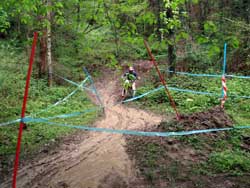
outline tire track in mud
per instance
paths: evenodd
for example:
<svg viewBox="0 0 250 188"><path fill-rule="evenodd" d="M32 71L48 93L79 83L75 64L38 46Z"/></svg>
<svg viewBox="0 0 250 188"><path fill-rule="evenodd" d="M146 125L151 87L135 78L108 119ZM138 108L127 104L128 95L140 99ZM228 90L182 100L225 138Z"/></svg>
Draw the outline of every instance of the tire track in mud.
<svg viewBox="0 0 250 188"><path fill-rule="evenodd" d="M71 144L65 143L61 146L59 151L51 154L41 159L35 159L28 165L21 167L17 180L17 187L20 188L97 188L101 186L112 187L112 182L103 182L107 177L116 175L109 181L113 181L117 177L120 182L125 182L125 184L134 179L136 175L136 171L133 167L133 163L129 158L125 150L126 141L122 135L106 133L88 132L88 136L78 144ZM127 107L123 105L110 106L116 102L117 91L118 93L117 82L104 80L96 86L102 97L104 104L109 106L105 111L105 117L95 123L96 127L120 129L142 129L159 123L162 119L161 117L145 111ZM10 186L11 180L10 180L0 185L3 188L9 188Z"/></svg>

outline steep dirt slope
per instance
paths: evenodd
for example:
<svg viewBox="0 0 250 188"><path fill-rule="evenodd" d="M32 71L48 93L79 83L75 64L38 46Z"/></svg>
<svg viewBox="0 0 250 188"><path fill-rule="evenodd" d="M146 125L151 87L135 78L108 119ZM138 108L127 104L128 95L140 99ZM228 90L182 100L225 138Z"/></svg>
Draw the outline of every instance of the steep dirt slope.
<svg viewBox="0 0 250 188"><path fill-rule="evenodd" d="M136 172L125 150L125 145L126 143L123 135L91 132L86 133L83 131L82 133L88 135L79 143L63 143L56 152L51 152L46 156L42 158L38 157L30 162L29 164L20 168L17 184L18 188L46 188L50 187L57 188L86 188L109 187L127 187L129 181L133 181ZM97 84L97 88L101 94L104 104L109 106L105 111L105 117L95 123L96 128L97 127L120 129L143 129L160 123L162 119L161 117L145 111L127 107L121 104L113 106L111 106L117 102L118 88L118 83L111 78L110 80L103 80ZM10 180L0 185L1 188L10 188L11 178Z"/></svg>

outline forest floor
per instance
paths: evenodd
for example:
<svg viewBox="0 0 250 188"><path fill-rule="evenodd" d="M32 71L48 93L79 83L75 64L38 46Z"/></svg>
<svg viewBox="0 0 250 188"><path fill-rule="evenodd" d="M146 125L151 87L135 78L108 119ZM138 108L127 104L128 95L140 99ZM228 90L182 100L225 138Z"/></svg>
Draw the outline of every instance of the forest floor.
<svg viewBox="0 0 250 188"><path fill-rule="evenodd" d="M231 172L225 173L211 173L209 167L203 165L203 161L208 161L208 156L216 149L215 145L224 140L230 140L230 133L213 133L196 136L171 138L126 136L118 134L79 131L78 133L62 140L58 147L54 147L54 149L44 150L36 157L23 162L20 168L17 180L17 187L24 188L127 188L131 187L142 188L164 187L183 188L196 188L200 187L215 188L223 188L250 187L249 174L243 174L234 176ZM158 115L135 107L133 108L127 105L121 104L114 105L120 100L119 97L121 92L117 76L112 73L110 77L99 81L98 80L96 85L105 106L105 115L94 124L95 127L106 128L151 131L173 131L228 127L232 126L233 123L229 116L217 107L206 110L205 111L183 116L181 122L174 121L172 117L165 115ZM11 178L0 185L1 188L10 188ZM247 139L243 146L244 150L249 151L250 144ZM227 144L218 147L230 148L234 147ZM239 165L234 168L245 168Z"/></svg>
<svg viewBox="0 0 250 188"><path fill-rule="evenodd" d="M151 187L160 188L170 187L175 188L248 188L250 184L249 180L250 176L248 173L240 173L237 175L231 172L227 165L229 163L234 163L233 159L238 157L234 156L220 160L220 156L216 156L211 159L211 154L218 149L216 145L220 141L229 141L231 136L229 132L217 132L213 133L175 137L148 137L138 137L130 135L126 135L127 149L127 153L129 154L130 158L136 160L136 168L138 168L142 176L147 183L143 188ZM146 130L141 130L139 131L162 132L181 131L202 130L206 129L231 127L234 123L229 116L218 106L216 106L203 112L199 112L188 115L183 115L181 121L172 120L167 122L163 122ZM211 169L211 166L208 165L208 161L218 163L217 165L221 168L223 165L227 166L225 172L217 172ZM249 151L250 149L250 144L249 140L245 140L241 145L242 150ZM225 152L229 148L233 149L234 146L224 142L224 145L221 146ZM243 163L237 163L233 168L238 169L245 168Z"/></svg>
<svg viewBox="0 0 250 188"><path fill-rule="evenodd" d="M104 133L88 132L82 131L73 137L67 139L56 149L44 152L39 155L30 161L24 162L20 168L17 180L17 187L28 188L87 188L116 187L127 187L130 181L134 182L137 173L132 162L128 156L125 146L126 144L125 137L122 135ZM97 88L105 105L110 106L105 109L105 116L94 124L95 127L120 129L146 129L161 122L163 118L159 115L152 114L143 110L127 107L122 104L114 105L119 100L120 90L116 76L97 83ZM5 181L0 187L5 188L10 187L11 179Z"/></svg>

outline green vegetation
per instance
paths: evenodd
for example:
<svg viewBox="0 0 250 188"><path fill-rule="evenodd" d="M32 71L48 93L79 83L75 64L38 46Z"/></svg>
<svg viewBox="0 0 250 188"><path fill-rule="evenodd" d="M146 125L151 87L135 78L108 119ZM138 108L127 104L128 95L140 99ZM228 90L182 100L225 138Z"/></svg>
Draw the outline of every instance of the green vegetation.
<svg viewBox="0 0 250 188"><path fill-rule="evenodd" d="M207 69L207 66L218 67L218 61L221 59L224 42L228 42L228 71L249 74L249 25L249 4L244 0L221 1L213 0L209 1L205 0L191 0L187 1L181 0L161 0L157 1L147 0L112 1L108 0L74 0L62 1L50 0L46 1L34 0L30 0L17 2L12 0L2 0L0 7L0 37L14 41L17 45L21 44L25 46L30 42L32 35L32 31L39 31L40 37L39 59L40 75L46 76L46 71L42 68L44 64L48 64L45 57L48 39L48 31L51 30L52 44L52 48L47 50L52 52L53 61L52 64L62 64L68 67L78 67L83 64L97 68L103 66L116 67L125 60L135 60L147 57L143 41L144 37L148 40L155 55L160 55L162 60L169 65L171 69L181 68L188 69L193 69L198 68Z"/></svg>
<svg viewBox="0 0 250 188"><path fill-rule="evenodd" d="M178 110L182 113L191 113L204 110L212 107L216 105L220 105L221 85L221 79L219 78L194 77L184 76L175 76L170 78L166 78L169 87L172 87L197 91L208 92L217 94L218 96L199 95L190 93L171 91L171 93L176 103ZM236 125L250 125L250 110L249 99L237 98L237 96L250 96L250 87L249 89L250 80L237 79L227 79L228 94L229 96L226 102L225 107L227 113L231 115L234 120ZM143 106L147 106L149 109L164 113L174 112L173 111L170 105L164 89L156 92L145 97L141 98L137 104ZM137 96L152 89L161 84L154 70L153 69L151 76L145 79L144 83L138 89Z"/></svg>
<svg viewBox="0 0 250 188"><path fill-rule="evenodd" d="M210 158L208 163L213 167L216 172L232 173L236 173L249 172L250 168L250 162L249 157L250 157L249 153L241 151L236 151L226 150L224 151L219 153L215 153L211 154Z"/></svg>
<svg viewBox="0 0 250 188"><path fill-rule="evenodd" d="M214 187L218 183L222 183L226 180L231 182L240 187L246 187L250 185L248 171L249 173L249 143L245 142L243 135L242 137L243 132L237 131L232 131L234 132L186 136L185 137L167 138L137 138L131 136L127 137L128 145L128 153L136 159L136 163L141 173L152 187L160 187L160 185L165 184L171 187L177 187L185 183L189 183L189 188L202 187ZM152 131L159 131L159 129L155 129ZM179 129L183 129L183 127L179 127ZM249 135L244 138L249 138ZM180 124L176 126L182 126Z"/></svg>
<svg viewBox="0 0 250 188"><path fill-rule="evenodd" d="M181 182L187 182L195 177L200 177L193 180L196 185L190 185L190 187L212 187L213 183L208 181L209 177L225 177L229 175L232 177L240 175L245 179L243 183L235 179L237 186L249 185L250 182L246 180L249 169L249 144L250 130L238 130L234 131L203 135L195 135L172 138L150 139L146 141L142 139L133 139L128 142L137 150L133 155L136 159L143 175L152 185L157 187L159 182L169 182L171 186L176 187ZM218 96L199 95L181 92L171 91L173 97L181 114L192 114L196 112L207 111L207 109L220 105L221 83L221 78L192 77L176 75L172 77L165 76L169 87L173 87L198 91L209 92L218 94ZM227 79L228 93L229 97L226 102L225 111L233 120L234 125L250 125L250 110L249 99L238 98L234 96L250 96L250 91L249 86L250 80L237 79ZM168 114L175 114L165 93L164 89L146 96L138 100L135 104L130 105L137 106L151 110L157 113ZM159 86L161 83L154 70L153 70L138 89L137 96ZM192 124L183 126L182 123L165 122L164 126L166 130L152 130L155 131L180 131L188 129L205 129L203 128L193 128ZM198 156L195 162L190 162L188 156L188 151L194 151L194 156ZM176 158L172 158L172 153L176 153ZM182 153L181 149L187 151L187 153Z"/></svg>
<svg viewBox="0 0 250 188"><path fill-rule="evenodd" d="M39 34L36 57L31 82L29 100L27 108L27 115L33 115L62 99L76 88L55 77L52 73L57 73L78 82L82 81L84 77L81 68L85 65L95 76L107 68L121 71L125 64L131 64L148 58L143 42L143 38L147 40L162 69L198 73L220 74L224 43L228 43L227 68L227 74L250 75L250 19L249 15L250 5L247 0L232 0L228 1L208 0L123 0L60 0L0 0L0 102L1 108L0 123L19 118L20 114L29 53L33 32L38 30ZM250 133L248 129L220 135L220 139L208 138L199 135L180 138L176 141L206 156L195 165L188 165L188 171L205 172L209 174L228 173L232 174L245 173L249 170L249 144L245 142ZM181 176L182 164L175 160L166 161L161 155L172 148L164 148L157 142L145 144L142 149L143 164L147 170L143 173L152 183L159 173L161 178L171 181L173 186L177 186L175 177L188 179L188 176ZM249 99L238 98L234 95L250 96L250 81L241 79L227 79L229 97L225 105L226 113L232 117L235 125L250 125L250 110ZM38 123L27 123L27 127L24 131L22 152L27 153L34 152L42 146L52 142L56 139L72 133L71 129ZM204 78L169 75L162 71L167 79L168 86L177 88L221 94L221 78ZM171 91L179 111L183 114L189 114L206 110L220 104L220 97L201 95ZM95 107L84 92L79 90L65 102L40 113L35 117L49 117L89 109ZM174 114L164 91L162 90L138 100L135 105L163 114ZM0 156L6 159L14 153L18 129L16 125L0 127ZM85 125L95 120L99 112L91 112L77 117L51 119L51 121L77 125ZM154 70L146 77L142 77L142 86L138 88L137 96L156 87L161 84ZM193 187L203 187L201 180ZM157 162L159 160L166 164L159 166ZM183 127L172 126L181 131Z"/></svg>
<svg viewBox="0 0 250 188"><path fill-rule="evenodd" d="M24 58L24 54L17 49L13 49L8 43L4 43L0 50L0 56L3 57L0 61L0 81L1 79L0 97L1 113L0 122L4 122L20 118L21 109L27 68L27 58ZM76 89L76 86L69 85L62 81L63 85L56 85L48 89L46 80L42 79L36 79L33 70L33 76L30 87L29 96L26 113L26 116L37 114L36 118L46 117L82 111L95 107L88 98L85 91L79 90L67 100L56 106L52 107L45 111L41 111L45 109L63 98ZM68 128L49 125L38 123L39 124L27 123L26 128L24 131L22 145L22 150L24 153L28 153L36 151L42 146L52 141L53 142L58 138L73 132L73 130ZM18 124L11 125L0 127L0 156L8 157L9 155L13 155L15 151L18 132ZM90 112L76 117L64 118L56 118L48 121L77 125L87 125L97 118L97 112ZM35 64L34 67L36 71Z"/></svg>

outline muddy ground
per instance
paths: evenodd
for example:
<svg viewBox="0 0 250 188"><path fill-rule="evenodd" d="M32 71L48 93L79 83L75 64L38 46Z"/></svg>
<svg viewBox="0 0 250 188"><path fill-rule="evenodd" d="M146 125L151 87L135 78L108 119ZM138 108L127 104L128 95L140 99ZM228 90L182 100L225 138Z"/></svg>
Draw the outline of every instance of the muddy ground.
<svg viewBox="0 0 250 188"><path fill-rule="evenodd" d="M144 187L166 188L164 187L179 188L246 188L250 187L250 174L246 173L240 176L235 176L231 173L216 173L212 172L204 165L208 160L209 155L214 151L216 141L221 140L227 140L230 136L230 132L221 132L217 133L202 134L192 136L162 138L156 137L152 137L148 138L144 137L126 136L127 143L126 148L131 160L135 160L136 167L139 171L140 176L144 178ZM198 130L203 129L216 128L231 127L233 123L232 119L219 107L215 107L205 111L187 115L182 115L182 119L179 121L174 120L166 122L164 122L145 130L150 131L158 132ZM230 145L224 145L225 149L230 148ZM243 146L249 149L246 143L241 146Z"/></svg>
<svg viewBox="0 0 250 188"><path fill-rule="evenodd" d="M60 147L46 155L41 155L34 158L27 163L24 162L19 171L17 179L17 187L22 188L86 188L109 187L127 187L131 181L134 181L136 174L133 163L128 156L125 149L126 142L124 136L115 134L88 132L81 131L85 136L78 142L64 142ZM111 77L107 80L102 80L97 83L97 88L102 98L104 105L108 106L105 110L105 116L94 124L95 127L122 129L140 129L149 128L152 126L161 122L162 117L142 110L127 107L122 104L120 104L113 106L119 99L120 89L117 77ZM1 188L9 188L11 184L11 177L0 185Z"/></svg>
<svg viewBox="0 0 250 188"><path fill-rule="evenodd" d="M213 148L211 145L206 143L213 142L217 139L227 139L227 133L201 135L206 140L205 144L193 146L185 136L183 140L176 138L166 138L144 137L127 136L115 134L78 131L78 133L70 137L63 139L57 147L43 148L37 156L27 160L22 159L17 181L17 188L130 188L146 188L159 187L188 188L202 187L215 188L250 187L249 180L250 176L236 177L232 177L224 174L213 177L197 174L193 167L200 162L207 160L207 156L212 152ZM104 105L108 106L105 110L105 115L92 126L106 128L154 131L171 131L212 128L221 127L227 127L232 125L232 120L222 111L217 107L205 112L182 116L181 122L165 122L169 117L157 115L144 110L132 108L122 104L115 105L119 99L120 92L119 82L116 76L110 73L110 78L97 81L97 88L102 98ZM0 182L0 188L11 188L11 176L3 181L5 182Z"/></svg>

